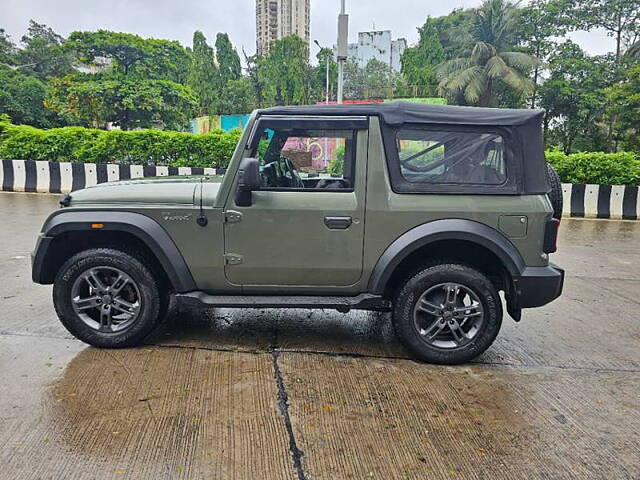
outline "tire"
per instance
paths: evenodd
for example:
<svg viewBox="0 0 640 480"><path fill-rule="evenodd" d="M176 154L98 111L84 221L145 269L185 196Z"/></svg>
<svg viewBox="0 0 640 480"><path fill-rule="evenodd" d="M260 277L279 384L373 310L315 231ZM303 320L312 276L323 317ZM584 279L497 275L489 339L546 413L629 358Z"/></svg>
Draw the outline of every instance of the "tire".
<svg viewBox="0 0 640 480"><path fill-rule="evenodd" d="M56 312L62 323L72 335L86 343L100 348L124 348L139 345L143 340L160 322L167 312L168 296L161 280L155 276L142 255L110 248L97 248L83 251L70 258L60 269L54 281L53 299Z"/></svg>
<svg viewBox="0 0 640 480"><path fill-rule="evenodd" d="M494 341L500 329L502 321L502 303L495 286L485 275L470 267L454 263L441 263L425 268L409 278L400 290L394 304L393 320L397 336L404 345L416 358L431 363L452 365L468 362L484 352ZM456 302L447 304L454 296Z"/></svg>
<svg viewBox="0 0 640 480"><path fill-rule="evenodd" d="M548 195L554 211L553 217L559 220L562 218L563 206L563 196L561 180L557 172L551 165L547 163L547 177L550 187L550 191Z"/></svg>

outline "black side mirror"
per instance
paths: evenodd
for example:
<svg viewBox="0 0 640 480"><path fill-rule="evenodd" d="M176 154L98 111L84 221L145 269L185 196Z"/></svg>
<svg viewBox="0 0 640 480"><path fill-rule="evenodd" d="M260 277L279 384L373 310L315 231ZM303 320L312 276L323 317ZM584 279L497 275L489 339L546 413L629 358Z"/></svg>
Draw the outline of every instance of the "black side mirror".
<svg viewBox="0 0 640 480"><path fill-rule="evenodd" d="M259 163L256 158L244 158L240 164L238 172L238 186L236 196L236 205L241 206L251 206L252 202L251 196L251 192L260 189L260 176Z"/></svg>

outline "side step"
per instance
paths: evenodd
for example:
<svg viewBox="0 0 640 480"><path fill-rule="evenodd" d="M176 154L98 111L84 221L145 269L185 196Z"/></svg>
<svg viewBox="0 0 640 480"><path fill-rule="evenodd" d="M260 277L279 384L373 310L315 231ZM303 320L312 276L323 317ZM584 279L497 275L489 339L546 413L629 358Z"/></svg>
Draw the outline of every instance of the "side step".
<svg viewBox="0 0 640 480"><path fill-rule="evenodd" d="M335 309L341 311L347 311L351 309L389 311L392 307L391 302L380 296L365 293L350 297L340 296L284 296L266 295L254 296L238 295L234 296L224 295L210 295L201 291L196 291L175 295L179 301L194 305L229 308L291 308L314 309Z"/></svg>

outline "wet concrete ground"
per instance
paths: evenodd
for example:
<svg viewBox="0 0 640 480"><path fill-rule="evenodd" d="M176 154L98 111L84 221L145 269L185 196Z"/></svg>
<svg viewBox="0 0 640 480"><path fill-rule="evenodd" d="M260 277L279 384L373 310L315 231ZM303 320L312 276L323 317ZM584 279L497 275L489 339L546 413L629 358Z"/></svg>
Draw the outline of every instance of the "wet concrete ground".
<svg viewBox="0 0 640 480"><path fill-rule="evenodd" d="M395 339L388 314L287 310L183 312L142 348L116 351L92 349L73 339L57 321L50 301L51 287L31 284L28 255L44 217L56 206L57 196L1 193L0 204L0 479L53 478L211 478L356 479L471 478L475 479L566 478L640 479L640 222L563 220L559 252L553 260L568 270L564 297L544 308L527 311L519 325L506 318L495 345L472 365L444 367L413 362Z"/></svg>

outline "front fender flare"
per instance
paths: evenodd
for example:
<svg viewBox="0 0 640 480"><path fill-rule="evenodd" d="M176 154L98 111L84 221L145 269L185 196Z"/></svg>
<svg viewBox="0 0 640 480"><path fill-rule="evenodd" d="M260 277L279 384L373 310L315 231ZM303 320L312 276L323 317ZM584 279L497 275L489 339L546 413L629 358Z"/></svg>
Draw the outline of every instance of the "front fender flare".
<svg viewBox="0 0 640 480"><path fill-rule="evenodd" d="M406 232L389 245L377 262L371 275L368 286L369 293L382 295L396 267L413 252L428 244L443 240L463 240L475 243L486 248L495 254L500 260L512 277L519 276L525 267L525 262L513 244L503 235L494 229L478 222L461 219L442 219L420 225Z"/></svg>
<svg viewBox="0 0 640 480"><path fill-rule="evenodd" d="M172 285L177 292L185 292L192 291L197 289L190 271L182 255L168 233L154 220L142 214L130 212L96 211L61 211L55 213L47 219L43 227L41 236L33 256L33 263L32 270L33 280L40 283L43 274L42 270L52 239L61 234L74 231L96 231L90 226L97 223L104 224L100 231L113 231L126 232L135 236L145 244L156 257L167 275Z"/></svg>

